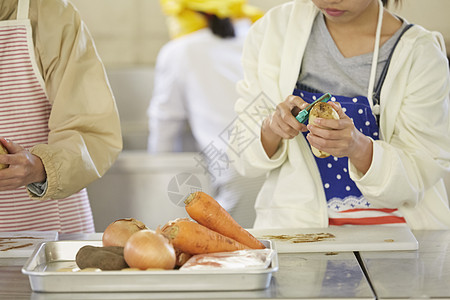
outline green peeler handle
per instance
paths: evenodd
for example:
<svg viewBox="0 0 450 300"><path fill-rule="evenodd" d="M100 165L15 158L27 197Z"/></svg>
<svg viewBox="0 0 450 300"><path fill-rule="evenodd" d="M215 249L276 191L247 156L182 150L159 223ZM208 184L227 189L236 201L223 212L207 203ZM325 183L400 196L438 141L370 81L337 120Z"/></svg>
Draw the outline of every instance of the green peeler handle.
<svg viewBox="0 0 450 300"><path fill-rule="evenodd" d="M300 111L296 117L297 120L301 123L303 123L308 119L309 113L305 108L304 110Z"/></svg>
<svg viewBox="0 0 450 300"><path fill-rule="evenodd" d="M321 102L326 102L331 98L331 94L330 93L326 93L317 99L306 107L306 108L299 112L296 118L300 123L303 123L308 119L310 110L316 103Z"/></svg>

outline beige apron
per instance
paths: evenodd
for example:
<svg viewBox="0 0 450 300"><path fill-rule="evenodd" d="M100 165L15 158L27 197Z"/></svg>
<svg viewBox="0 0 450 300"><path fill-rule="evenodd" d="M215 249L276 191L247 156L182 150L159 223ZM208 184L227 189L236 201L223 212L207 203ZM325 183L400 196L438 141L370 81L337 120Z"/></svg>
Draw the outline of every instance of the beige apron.
<svg viewBox="0 0 450 300"><path fill-rule="evenodd" d="M51 109L51 105L47 97L43 80L36 63L32 35L32 29L28 18L29 0L18 0L18 7L17 20L0 21L0 136L11 140L21 145L27 149L37 144L44 144L48 142L48 121ZM65 199L40 201L30 199L24 186L15 190L0 192L0 231L22 231L26 230L55 231L67 233L82 232L94 232L93 219L88 197L85 189Z"/></svg>

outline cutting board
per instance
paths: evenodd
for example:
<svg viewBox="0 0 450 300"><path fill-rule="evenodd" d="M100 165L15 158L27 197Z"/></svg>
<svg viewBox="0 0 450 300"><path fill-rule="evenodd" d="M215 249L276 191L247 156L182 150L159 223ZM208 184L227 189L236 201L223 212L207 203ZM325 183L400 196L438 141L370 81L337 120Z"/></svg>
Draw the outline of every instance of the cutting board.
<svg viewBox="0 0 450 300"><path fill-rule="evenodd" d="M256 237L262 239L269 239L273 241L278 252L283 253L306 252L335 252L358 251L382 251L405 250L414 250L418 249L418 243L411 231L407 226L388 226L377 225L373 226L331 226L327 228L307 228L265 229L250 229L249 231Z"/></svg>
<svg viewBox="0 0 450 300"><path fill-rule="evenodd" d="M0 232L0 258L15 257L29 257L33 252L37 245L43 242L52 241L57 240L58 236L58 232L54 231L22 231L20 232Z"/></svg>

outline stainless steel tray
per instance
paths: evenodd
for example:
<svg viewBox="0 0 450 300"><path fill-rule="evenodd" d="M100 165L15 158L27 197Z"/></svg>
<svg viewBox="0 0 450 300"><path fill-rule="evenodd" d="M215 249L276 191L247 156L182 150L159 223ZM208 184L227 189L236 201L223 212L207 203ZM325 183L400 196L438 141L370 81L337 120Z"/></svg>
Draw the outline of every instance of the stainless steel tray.
<svg viewBox="0 0 450 300"><path fill-rule="evenodd" d="M278 260L276 251L268 268L256 270L232 270L202 271L198 270L130 271L71 272L62 272L57 270L76 267L75 258L76 254L81 247L86 245L101 246L102 241L56 241L41 243L35 250L22 269L22 273L29 276L31 290L38 292L116 292L133 291L137 292L160 291L217 291L250 290L264 289L268 287L272 277L272 273L278 270ZM276 250L270 240L261 240L268 248Z"/></svg>

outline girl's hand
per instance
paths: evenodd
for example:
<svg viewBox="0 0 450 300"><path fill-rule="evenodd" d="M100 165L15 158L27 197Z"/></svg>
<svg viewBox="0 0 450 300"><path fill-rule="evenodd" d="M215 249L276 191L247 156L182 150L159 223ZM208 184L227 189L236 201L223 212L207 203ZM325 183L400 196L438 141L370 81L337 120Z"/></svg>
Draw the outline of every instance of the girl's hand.
<svg viewBox="0 0 450 300"><path fill-rule="evenodd" d="M12 190L31 183L42 182L46 180L46 175L44 167L40 158L32 154L22 146L9 140L0 137L0 141L5 147L8 150L9 154L0 155L0 163L9 165L9 167L0 171L0 191Z"/></svg>
<svg viewBox="0 0 450 300"><path fill-rule="evenodd" d="M298 121L295 117L299 111L305 108L309 104L298 96L290 95L282 102L277 105L276 110L263 121L261 133L261 140L267 155L270 157L277 151L281 139L291 139L297 136L301 132L307 131L306 126Z"/></svg>
<svg viewBox="0 0 450 300"><path fill-rule="evenodd" d="M295 137L302 131L307 131L306 126L298 121L295 117L298 113L308 105L308 103L298 96L291 95L286 98L286 100L278 104L275 111L267 118L267 125L271 131L280 137L286 139L291 139Z"/></svg>
<svg viewBox="0 0 450 300"><path fill-rule="evenodd" d="M320 150L327 152L336 157L348 157L352 164L361 172L366 173L370 166L372 161L372 140L356 129L352 120L344 113L339 103L329 102L338 113L340 118L339 120L327 119L319 118L315 120L314 124L308 124L307 128L310 132L308 133L307 138L310 144Z"/></svg>

